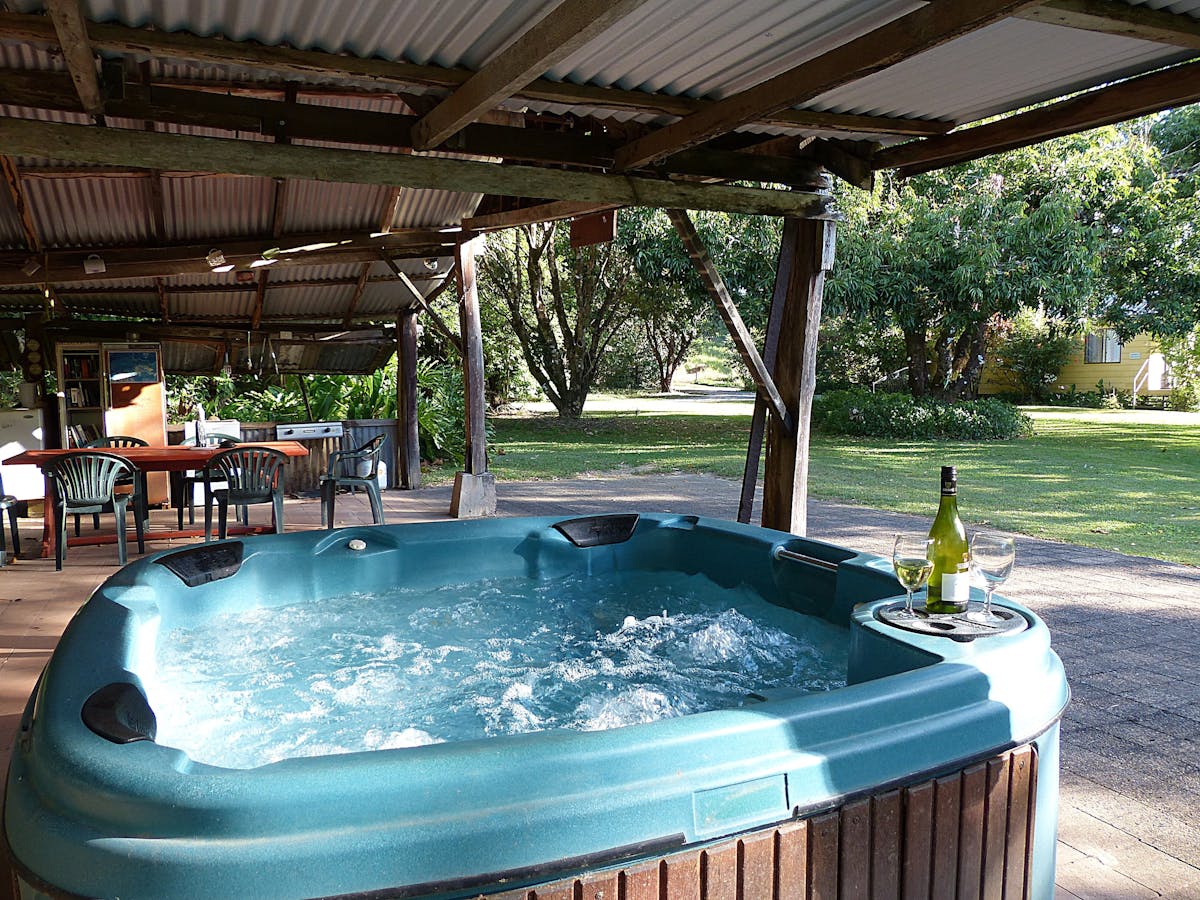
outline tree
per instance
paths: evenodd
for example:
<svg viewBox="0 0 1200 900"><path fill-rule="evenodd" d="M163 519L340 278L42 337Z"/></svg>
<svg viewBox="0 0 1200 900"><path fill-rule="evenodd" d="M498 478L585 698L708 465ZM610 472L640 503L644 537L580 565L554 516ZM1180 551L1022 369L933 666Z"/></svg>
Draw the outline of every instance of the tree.
<svg viewBox="0 0 1200 900"><path fill-rule="evenodd" d="M563 418L579 418L595 378L603 348L617 327L628 318L631 298L632 272L628 258L616 241L571 251L564 231L555 222L521 227L492 236L480 264L481 288L501 301L507 309L509 323L519 343L528 370Z"/></svg>
<svg viewBox="0 0 1200 900"><path fill-rule="evenodd" d="M995 323L1015 316L1022 309L1042 309L1053 318L1078 322L1089 313L1098 253L1098 226L1090 217L1082 196L1055 148L1031 148L917 177L901 184L886 176L872 196L847 204L848 221L839 238L839 262L829 286L832 309L875 321L881 328L892 321L903 330L910 388L914 396L932 395L948 399L971 396L986 358L989 334Z"/></svg>
<svg viewBox="0 0 1200 900"><path fill-rule="evenodd" d="M623 210L618 238L632 260L639 280L631 314L645 333L647 345L656 363L660 391L668 391L678 366L683 362L697 336L716 322L714 306L668 216L661 210ZM774 271L780 236L779 219L708 212L692 213L694 223L742 315L752 328L764 324L774 281Z"/></svg>

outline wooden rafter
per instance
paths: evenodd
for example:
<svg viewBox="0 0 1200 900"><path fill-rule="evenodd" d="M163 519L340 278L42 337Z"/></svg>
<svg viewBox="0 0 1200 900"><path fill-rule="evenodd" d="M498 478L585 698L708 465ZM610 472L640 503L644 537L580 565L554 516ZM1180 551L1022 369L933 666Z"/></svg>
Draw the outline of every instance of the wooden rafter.
<svg viewBox="0 0 1200 900"><path fill-rule="evenodd" d="M91 45L89 41L88 28L79 0L45 0L45 5L73 82L84 110L92 116L104 115L104 102Z"/></svg>
<svg viewBox="0 0 1200 900"><path fill-rule="evenodd" d="M48 156L69 161L119 165L135 159L147 167L279 177L313 178L332 182L407 186L511 196L527 196L667 208L684 208L767 215L818 216L825 214L829 199L816 193L666 181L636 177L559 170L520 165L503 166L466 160L304 146L255 143L251 153L246 142L233 139L128 131L14 119L0 120L0 153Z"/></svg>
<svg viewBox="0 0 1200 900"><path fill-rule="evenodd" d="M367 262L363 267L357 280L345 314L343 320L343 326L348 327L352 324L358 304L365 289L372 264Z"/></svg>
<svg viewBox="0 0 1200 900"><path fill-rule="evenodd" d="M933 139L906 143L880 151L871 163L876 169L895 168L907 176L1033 144L1049 139L1125 120L1165 109L1200 101L1200 64L1200 60L1121 82L1023 113Z"/></svg>
<svg viewBox="0 0 1200 900"><path fill-rule="evenodd" d="M36 254L42 253L42 248L25 195L21 182L21 175L14 163L7 155L0 154L0 171L17 212L28 248Z"/></svg>
<svg viewBox="0 0 1200 900"><path fill-rule="evenodd" d="M1115 0L1051 0L1046 3L1021 12L1020 17L1028 20L1117 36L1200 50L1200 21L1190 16L1144 6L1134 6Z"/></svg>
<svg viewBox="0 0 1200 900"><path fill-rule="evenodd" d="M570 55L647 1L645 0L564 0L506 48L494 56L478 71L417 123L413 130L414 146L418 149L430 149L439 145L464 126L474 121Z"/></svg>
<svg viewBox="0 0 1200 900"><path fill-rule="evenodd" d="M251 329L256 330L262 325L265 304L265 298L269 277L269 272L264 270L259 273L254 303L251 316L250 323Z"/></svg>
<svg viewBox="0 0 1200 900"><path fill-rule="evenodd" d="M171 320L169 298L163 278L155 278L155 291L157 295L159 303L160 316L164 324L170 324Z"/></svg>
<svg viewBox="0 0 1200 900"><path fill-rule="evenodd" d="M807 101L843 85L948 42L1034 5L1030 0L943 0L931 3L791 69L624 146L617 154L617 169L628 170L658 161L777 111Z"/></svg>
<svg viewBox="0 0 1200 900"><path fill-rule="evenodd" d="M393 225L401 200L403 188L401 187L392 186L390 190L381 215L377 232L384 234L391 232Z"/></svg>
<svg viewBox="0 0 1200 900"><path fill-rule="evenodd" d="M286 77L348 79L386 89L429 87L456 90L472 76L469 71L296 49L230 41L108 24L88 23L88 35L94 50L272 71ZM513 95L523 99L564 104L578 104L637 113L686 116L713 105L712 101L557 82L539 78ZM762 124L841 131L919 135L949 130L953 123L791 110L785 110L764 118ZM51 23L43 16L0 12L0 39L57 45L58 39Z"/></svg>

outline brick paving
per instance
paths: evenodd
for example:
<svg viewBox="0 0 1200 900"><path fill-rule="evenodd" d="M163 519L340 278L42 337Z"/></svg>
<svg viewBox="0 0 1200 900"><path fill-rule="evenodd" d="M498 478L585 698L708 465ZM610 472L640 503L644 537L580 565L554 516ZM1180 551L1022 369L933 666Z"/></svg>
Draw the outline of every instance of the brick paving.
<svg viewBox="0 0 1200 900"><path fill-rule="evenodd" d="M1200 900L1200 578L1200 569L1018 536L1018 565L1003 593L1033 609L1047 620L1072 685L1073 699L1064 719L1060 834L1057 883L1059 900L1120 900L1150 896ZM115 547L73 548L63 573L54 573L53 561L22 559L0 570L0 761L4 766L16 721L37 675L74 610L115 567ZM587 477L557 482L504 483L499 486L500 515L568 515L621 510L681 512L732 518L736 511L738 484L707 475ZM931 520L833 503L813 502L809 514L811 537L885 555L897 530L925 530ZM450 488L433 488L412 493L384 492L390 522L446 518ZM289 500L285 517L289 530L318 527L319 503ZM364 496L338 501L339 524L371 521ZM23 520L23 534L32 546L39 523ZM154 513L166 523L173 515L170 511ZM152 543L149 549L166 549L170 544Z"/></svg>

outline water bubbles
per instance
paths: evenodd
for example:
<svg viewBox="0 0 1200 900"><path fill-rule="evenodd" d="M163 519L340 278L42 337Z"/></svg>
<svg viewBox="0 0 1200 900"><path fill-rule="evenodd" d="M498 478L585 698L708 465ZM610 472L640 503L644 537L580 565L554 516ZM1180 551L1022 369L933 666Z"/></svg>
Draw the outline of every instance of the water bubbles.
<svg viewBox="0 0 1200 900"><path fill-rule="evenodd" d="M770 605L753 592L724 590L703 577L668 573L617 573L543 580L494 579L421 591L406 588L375 596L356 595L214 618L194 628L165 629L158 651L159 674L149 698L159 720L158 742L185 750L196 760L232 767L252 767L283 758L345 752L385 750L555 728L595 731L741 704L753 692L772 689L825 690L844 684L847 641L844 629Z"/></svg>

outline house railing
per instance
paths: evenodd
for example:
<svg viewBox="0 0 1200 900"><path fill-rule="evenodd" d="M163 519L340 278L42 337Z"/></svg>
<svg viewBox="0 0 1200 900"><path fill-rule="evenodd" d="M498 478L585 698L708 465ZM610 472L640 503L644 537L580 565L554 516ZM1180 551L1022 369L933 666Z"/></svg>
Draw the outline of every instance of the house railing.
<svg viewBox="0 0 1200 900"><path fill-rule="evenodd" d="M1159 354L1153 354L1145 359L1132 381L1132 406L1137 407L1139 391L1143 390L1150 391L1149 384L1153 376L1159 376L1161 388L1169 388L1173 386L1173 374L1169 365Z"/></svg>

